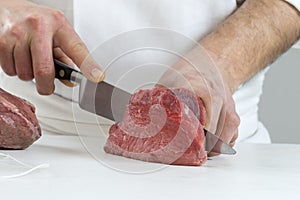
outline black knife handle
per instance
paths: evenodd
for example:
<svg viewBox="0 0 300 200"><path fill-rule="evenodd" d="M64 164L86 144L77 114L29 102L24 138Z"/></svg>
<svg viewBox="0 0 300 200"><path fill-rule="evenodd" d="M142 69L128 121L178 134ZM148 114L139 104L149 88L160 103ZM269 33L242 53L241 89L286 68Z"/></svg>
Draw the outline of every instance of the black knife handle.
<svg viewBox="0 0 300 200"><path fill-rule="evenodd" d="M55 78L59 79L60 80L74 81L72 79L72 73L79 74L81 74L82 73L72 68L68 65L55 59L54 60L55 74Z"/></svg>

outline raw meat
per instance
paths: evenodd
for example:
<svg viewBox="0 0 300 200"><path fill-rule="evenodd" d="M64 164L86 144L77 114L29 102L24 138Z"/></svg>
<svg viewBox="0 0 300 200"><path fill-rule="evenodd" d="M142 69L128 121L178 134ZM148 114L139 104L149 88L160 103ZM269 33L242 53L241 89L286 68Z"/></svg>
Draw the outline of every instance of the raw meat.
<svg viewBox="0 0 300 200"><path fill-rule="evenodd" d="M147 90L140 90L132 96L128 105L122 121L113 125L110 129L108 138L104 150L108 153L119 155L130 158L151 162L155 162L178 165L187 165L198 166L204 164L207 158L207 154L205 150L205 137L203 129L206 115L202 100L190 91L185 89L154 88Z"/></svg>
<svg viewBox="0 0 300 200"><path fill-rule="evenodd" d="M24 149L28 147L32 144L38 139L40 138L41 134L41 129L35 114L35 110L34 106L25 100L8 93L0 88L0 149Z"/></svg>

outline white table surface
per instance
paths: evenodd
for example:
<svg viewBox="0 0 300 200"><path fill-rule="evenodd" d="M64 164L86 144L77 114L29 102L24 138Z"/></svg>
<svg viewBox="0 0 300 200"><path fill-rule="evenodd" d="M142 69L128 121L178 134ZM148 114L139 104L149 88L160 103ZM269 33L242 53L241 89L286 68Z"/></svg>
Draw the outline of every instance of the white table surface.
<svg viewBox="0 0 300 200"><path fill-rule="evenodd" d="M211 159L202 167L167 166L158 164L150 164L105 154L102 149L103 142L99 145L94 146L99 155L91 155L91 147L85 148L83 144L87 144L88 139L81 139L77 136L69 136L49 134L44 132L44 136L29 149L22 151L1 151L29 164L36 165L43 163L49 163L51 167L38 170L24 177L9 179L0 178L0 191L1 199L7 199L11 200L20 199L40 200L69 199L75 200L84 199L90 200L107 199L170 199L174 200L179 199L232 199L298 199L300 195L300 145L284 145L274 144L270 145L256 144L239 144L236 148L239 153L235 156L221 156ZM5 165L5 162L0 162L0 176L24 171L24 168ZM93 141L100 142L91 137L85 137Z"/></svg>

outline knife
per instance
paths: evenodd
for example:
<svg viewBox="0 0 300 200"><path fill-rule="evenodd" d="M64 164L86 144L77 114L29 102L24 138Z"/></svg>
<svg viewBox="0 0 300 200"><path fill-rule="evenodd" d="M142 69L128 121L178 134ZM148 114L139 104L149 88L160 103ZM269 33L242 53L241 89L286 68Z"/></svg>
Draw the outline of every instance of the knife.
<svg viewBox="0 0 300 200"><path fill-rule="evenodd" d="M74 69L68 65L55 59L54 58L55 74L55 78L62 80L66 80L72 82L78 83L80 87L79 88L79 104L80 108L117 122L121 121L125 112L126 108L129 103L129 101L131 94L104 81L97 83L92 82L85 78L82 73Z"/></svg>
<svg viewBox="0 0 300 200"><path fill-rule="evenodd" d="M79 105L82 109L96 114L109 119L117 122L121 121L125 112L127 106L129 102L131 95L130 93L126 91L112 85L104 81L99 83L95 83L90 81L82 75L82 73L74 69L68 65L55 59L54 58L55 74L55 78L61 80L65 80L78 83L80 85L79 94ZM215 135L204 129L204 131L206 138L206 143L205 147L206 151L224 154L235 154L236 152L234 149Z"/></svg>
<svg viewBox="0 0 300 200"><path fill-rule="evenodd" d="M236 152L230 145L223 141L214 134L205 129L204 128L204 133L206 137L206 139L205 150L208 152L213 152L217 153L233 155L237 153Z"/></svg>

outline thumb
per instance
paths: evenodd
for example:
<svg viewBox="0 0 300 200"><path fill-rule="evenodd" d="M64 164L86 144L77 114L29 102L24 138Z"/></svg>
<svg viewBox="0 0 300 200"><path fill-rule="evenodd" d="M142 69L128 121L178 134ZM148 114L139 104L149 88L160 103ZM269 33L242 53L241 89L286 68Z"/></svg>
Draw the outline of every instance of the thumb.
<svg viewBox="0 0 300 200"><path fill-rule="evenodd" d="M99 82L103 81L105 76L103 71L101 68L91 56L86 46L71 26L67 26L58 30L54 36L54 43L55 47L60 47L65 54L79 67L84 76L88 78L90 81L95 82Z"/></svg>

